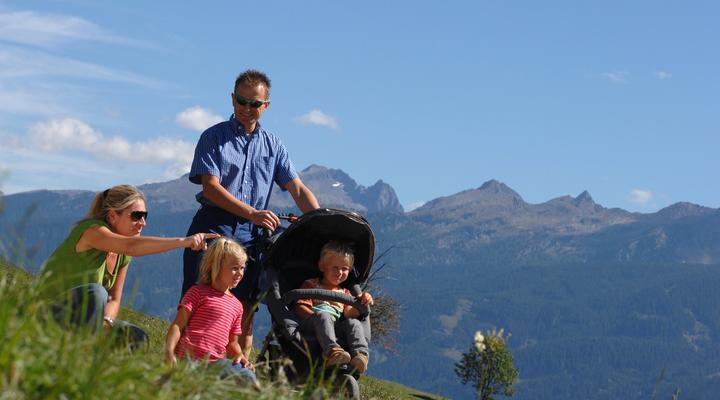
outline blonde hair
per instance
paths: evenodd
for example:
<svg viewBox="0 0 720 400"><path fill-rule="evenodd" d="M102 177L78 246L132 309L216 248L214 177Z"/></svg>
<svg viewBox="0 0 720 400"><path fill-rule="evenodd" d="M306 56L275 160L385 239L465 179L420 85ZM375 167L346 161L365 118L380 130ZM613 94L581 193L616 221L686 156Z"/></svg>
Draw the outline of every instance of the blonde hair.
<svg viewBox="0 0 720 400"><path fill-rule="evenodd" d="M211 285L218 275L222 266L223 262L228 256L240 258L247 261L247 254L243 246L238 243L234 240L226 237L219 237L207 249L202 258L199 275L198 283L207 285Z"/></svg>
<svg viewBox="0 0 720 400"><path fill-rule="evenodd" d="M326 256L330 253L333 253L347 258L351 267L354 265L354 252L352 248L349 244L338 241L332 240L323 245L320 252L319 261L320 261Z"/></svg>
<svg viewBox="0 0 720 400"><path fill-rule="evenodd" d="M97 194L94 199L86 215L86 219L94 219L105 220L110 211L120 212L131 206L134 202L140 199L145 200L145 196L140 190L133 186L129 185L118 185Z"/></svg>

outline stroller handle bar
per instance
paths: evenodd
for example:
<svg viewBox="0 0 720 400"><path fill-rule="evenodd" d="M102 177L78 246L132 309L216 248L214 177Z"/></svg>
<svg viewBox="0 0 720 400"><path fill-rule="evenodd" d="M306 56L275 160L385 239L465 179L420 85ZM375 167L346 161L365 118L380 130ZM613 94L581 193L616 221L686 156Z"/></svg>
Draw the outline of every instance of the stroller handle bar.
<svg viewBox="0 0 720 400"><path fill-rule="evenodd" d="M338 302L349 305L357 309L360 313L358 319L363 320L370 314L370 308L367 304L362 304L353 297L344 293L325 289L295 289L287 292L283 295L281 300L285 305L289 305L294 302L301 299L306 299L332 301Z"/></svg>

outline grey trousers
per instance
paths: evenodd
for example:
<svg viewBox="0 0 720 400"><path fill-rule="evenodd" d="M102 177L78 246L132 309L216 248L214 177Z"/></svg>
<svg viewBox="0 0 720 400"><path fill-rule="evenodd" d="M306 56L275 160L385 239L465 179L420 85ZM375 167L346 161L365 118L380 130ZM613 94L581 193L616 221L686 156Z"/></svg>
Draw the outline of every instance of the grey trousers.
<svg viewBox="0 0 720 400"><path fill-rule="evenodd" d="M341 347L338 343L338 337L343 338L349 347L348 351L353 357L359 353L363 353L369 356L368 343L361 322L354 318L345 318L337 321L333 321L332 315L326 312L316 312L310 317L302 321L300 325L301 332L310 333L314 333L323 351L324 357L334 347Z"/></svg>

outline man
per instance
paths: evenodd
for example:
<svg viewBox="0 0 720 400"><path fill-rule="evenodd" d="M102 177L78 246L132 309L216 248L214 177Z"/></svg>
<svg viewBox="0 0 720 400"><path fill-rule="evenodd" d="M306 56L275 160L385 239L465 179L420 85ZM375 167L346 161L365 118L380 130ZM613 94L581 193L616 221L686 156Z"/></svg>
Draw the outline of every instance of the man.
<svg viewBox="0 0 720 400"><path fill-rule="evenodd" d="M202 185L202 190L196 197L201 206L194 217L188 232L211 232L234 238L247 247L252 260L248 261L244 278L232 292L242 302L245 311L240 342L242 349L248 356L252 346L252 323L259 292L258 284L260 271L252 246L260 228L275 230L280 224L279 217L267 209L273 183L288 191L301 211L307 212L320 207L314 194L304 185L292 164L285 148L276 136L268 132L260 125L259 120L270 104L270 81L264 73L249 69L238 76L231 97L234 113L229 120L216 124L203 132L196 148L189 178L191 182ZM202 252L189 250L184 252L184 278L182 295L196 283Z"/></svg>

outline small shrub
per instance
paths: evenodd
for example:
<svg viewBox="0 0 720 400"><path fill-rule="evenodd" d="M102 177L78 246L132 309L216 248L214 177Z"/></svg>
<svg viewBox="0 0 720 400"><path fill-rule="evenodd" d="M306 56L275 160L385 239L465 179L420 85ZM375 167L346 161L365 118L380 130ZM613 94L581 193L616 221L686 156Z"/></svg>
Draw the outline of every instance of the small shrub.
<svg viewBox="0 0 720 400"><path fill-rule="evenodd" d="M507 346L507 340L510 335L504 336L503 329L493 330L483 335L481 331L476 332L473 344L469 351L463 354L461 360L455 364L455 372L462 380L463 385L472 382L476 390L477 399L484 400L492 400L497 393L506 396L511 396L515 393L513 385L517 383L518 371L513 365L513 358Z"/></svg>

